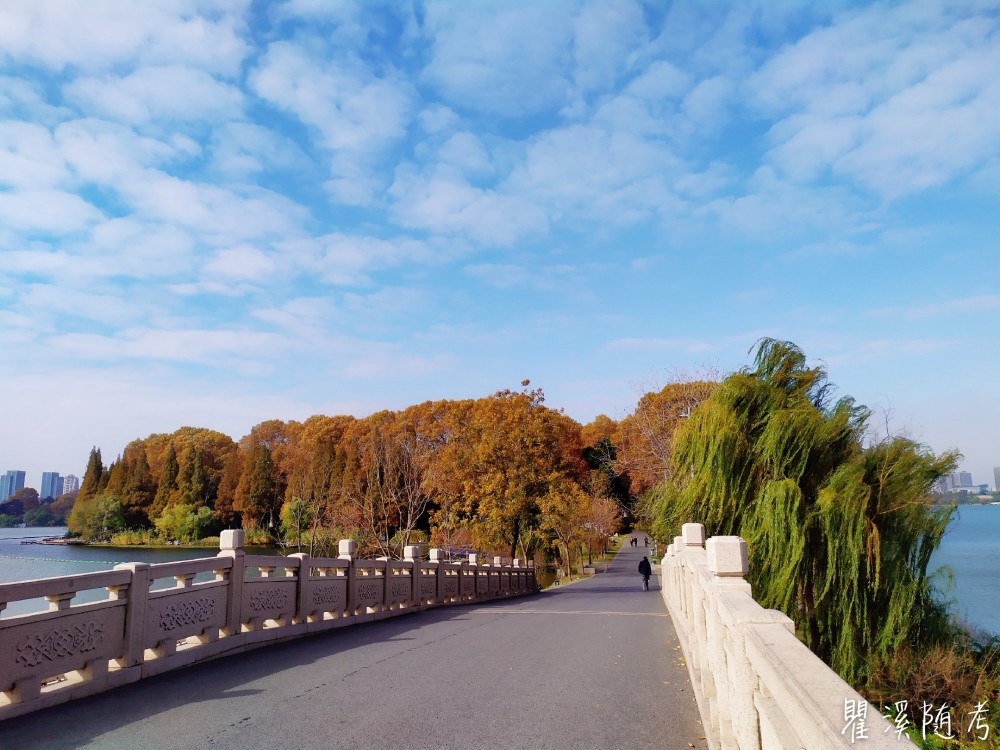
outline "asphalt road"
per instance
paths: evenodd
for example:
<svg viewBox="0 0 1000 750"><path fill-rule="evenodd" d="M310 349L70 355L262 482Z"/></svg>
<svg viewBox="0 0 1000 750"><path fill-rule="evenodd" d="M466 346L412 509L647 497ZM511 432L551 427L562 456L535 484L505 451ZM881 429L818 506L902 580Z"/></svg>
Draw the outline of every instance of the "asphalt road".
<svg viewBox="0 0 1000 750"><path fill-rule="evenodd" d="M0 724L0 749L9 750L44 748L263 750L301 750L341 748L546 749L707 748L687 672L654 575L649 592L643 592L636 567L646 549L624 546L607 573L534 596L486 605L455 606L338 630L195 666Z"/></svg>

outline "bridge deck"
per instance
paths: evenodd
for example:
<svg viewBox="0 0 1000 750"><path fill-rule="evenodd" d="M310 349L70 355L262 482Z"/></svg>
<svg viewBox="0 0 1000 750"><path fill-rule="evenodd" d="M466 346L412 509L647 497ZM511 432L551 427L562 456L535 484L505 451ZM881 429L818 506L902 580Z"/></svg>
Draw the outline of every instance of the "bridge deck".
<svg viewBox="0 0 1000 750"><path fill-rule="evenodd" d="M456 606L335 631L192 667L0 724L0 748L99 748L103 750L197 748L256 750L330 748L676 748L707 748L693 693L670 620L654 578L649 592L643 592L635 569L646 549L624 546L607 573L536 596L489 605Z"/></svg>

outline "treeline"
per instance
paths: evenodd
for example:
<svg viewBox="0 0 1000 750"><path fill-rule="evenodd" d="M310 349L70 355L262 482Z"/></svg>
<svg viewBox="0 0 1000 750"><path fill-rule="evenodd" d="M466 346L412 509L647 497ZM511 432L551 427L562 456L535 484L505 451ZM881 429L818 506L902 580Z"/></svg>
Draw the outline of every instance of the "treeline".
<svg viewBox="0 0 1000 750"><path fill-rule="evenodd" d="M23 524L29 527L59 526L64 524L72 508L76 493L65 494L57 498L40 498L38 491L33 488L27 487L19 490L12 496L0 503L0 528L14 527Z"/></svg>
<svg viewBox="0 0 1000 750"><path fill-rule="evenodd" d="M539 552L550 554L567 571L582 545L601 542L619 530L636 496L656 478L664 448L653 439L665 419L663 394L651 394L635 414L619 423L603 415L586 426L545 405L542 390L529 390L527 380L520 391L505 390L480 399L427 402L399 411L382 411L365 418L314 416L303 422L272 420L258 424L238 442L214 430L185 427L172 434L157 434L131 442L108 467L103 464L100 449L93 449L69 523L71 531L88 539L130 542L177 540L190 541L216 534L223 528L242 527L255 542L279 541L316 554L329 554L338 538L355 538L364 552L398 557L403 546L422 540L455 551L477 549L531 560ZM678 401L669 407L680 413L685 406Z"/></svg>

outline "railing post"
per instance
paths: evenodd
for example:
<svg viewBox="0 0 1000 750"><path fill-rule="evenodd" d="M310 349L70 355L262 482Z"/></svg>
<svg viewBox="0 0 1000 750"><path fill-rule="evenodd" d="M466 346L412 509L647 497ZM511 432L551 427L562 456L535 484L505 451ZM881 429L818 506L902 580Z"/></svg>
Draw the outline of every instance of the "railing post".
<svg viewBox="0 0 1000 750"><path fill-rule="evenodd" d="M356 571L354 563L354 557L356 549L356 541L348 539L343 539L338 541L338 559L345 560L350 563L347 573L347 606L346 611L350 617L355 617L356 602L355 585Z"/></svg>
<svg viewBox="0 0 1000 750"><path fill-rule="evenodd" d="M117 570L130 570L131 578L124 595L127 599L125 619L124 642L124 651L121 657L115 660L117 666L121 668L133 667L141 664L144 658L144 642L147 603L149 588L149 566L146 562L120 563L113 568ZM113 598L121 598L123 594L120 588L112 593Z"/></svg>
<svg viewBox="0 0 1000 750"><path fill-rule="evenodd" d="M724 591L737 591L750 595L750 587L743 578L748 571L747 543L739 536L719 536L710 538L705 543L707 567L713 577L707 605L705 670L706 697L710 707L712 723L717 732L722 750L743 747L734 722L733 701L734 687L731 683L729 659L735 657L727 647L728 637L720 615L719 596Z"/></svg>
<svg viewBox="0 0 1000 750"><path fill-rule="evenodd" d="M293 624L307 623L312 613L312 584L310 578L311 570L309 553L293 553L287 557L299 559L298 576L296 590L297 600L296 613L293 619Z"/></svg>
<svg viewBox="0 0 1000 750"><path fill-rule="evenodd" d="M242 631L242 592L245 573L244 533L243 529L223 530L220 536L220 548L219 557L232 557L232 566L230 571L226 593L226 624L224 630L225 636L232 636L239 635Z"/></svg>
<svg viewBox="0 0 1000 750"><path fill-rule="evenodd" d="M430 561L437 564L436 572L434 604L439 604L444 602L445 578L446 572L444 567L446 562L446 555L443 549L434 548L429 551ZM457 598L461 599L461 592L462 572L460 569L458 579L459 589L459 593Z"/></svg>
<svg viewBox="0 0 1000 750"><path fill-rule="evenodd" d="M404 548L404 560L411 563L411 590L409 607L417 606L420 602L420 549L419 545L409 545Z"/></svg>

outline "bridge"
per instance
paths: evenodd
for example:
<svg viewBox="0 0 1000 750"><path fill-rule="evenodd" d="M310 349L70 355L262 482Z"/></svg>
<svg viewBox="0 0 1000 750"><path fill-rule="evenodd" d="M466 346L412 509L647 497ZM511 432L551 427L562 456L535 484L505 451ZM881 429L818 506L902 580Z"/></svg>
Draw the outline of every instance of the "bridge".
<svg viewBox="0 0 1000 750"><path fill-rule="evenodd" d="M853 745L844 729L844 701L863 700L801 645L778 613L762 610L749 596L742 539L704 539L704 529L689 523L664 556L661 586L642 592L635 567L647 549L624 546L605 574L538 594L532 567L513 561L447 563L435 549L426 563L410 548L404 561L354 559L351 542L342 543L339 558L245 556L240 532L226 532L217 558L158 565L126 564L113 571L0 586L0 603L40 596L48 598L50 612L0 618L0 748L344 748L375 745L408 748L610 748L841 748ZM869 708L863 747L903 747L874 708ZM104 601L73 604L77 592L100 587L110 592Z"/></svg>

